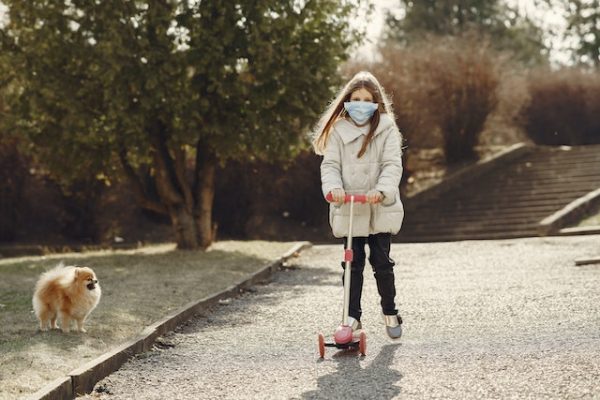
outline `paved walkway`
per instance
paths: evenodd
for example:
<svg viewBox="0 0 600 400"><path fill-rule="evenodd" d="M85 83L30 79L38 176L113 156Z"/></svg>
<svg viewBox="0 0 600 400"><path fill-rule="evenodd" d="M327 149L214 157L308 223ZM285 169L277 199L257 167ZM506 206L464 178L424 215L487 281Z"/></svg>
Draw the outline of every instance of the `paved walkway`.
<svg viewBox="0 0 600 400"><path fill-rule="evenodd" d="M299 268L278 273L272 283L221 306L208 316L199 317L164 339L156 349L129 362L120 370L99 383L91 397L107 399L302 399L483 398L600 398L600 265L574 266L575 258L597 255L600 250L600 236L591 236L425 244L401 244L393 246L392 257L397 261L396 278L406 334L399 343L386 338L379 313L376 288L370 272L366 275L363 302L363 323L368 334L367 357L327 349L325 360L318 359L316 348L316 331L332 332L340 318L342 293L339 271L340 246L321 246L305 251L295 264Z"/></svg>

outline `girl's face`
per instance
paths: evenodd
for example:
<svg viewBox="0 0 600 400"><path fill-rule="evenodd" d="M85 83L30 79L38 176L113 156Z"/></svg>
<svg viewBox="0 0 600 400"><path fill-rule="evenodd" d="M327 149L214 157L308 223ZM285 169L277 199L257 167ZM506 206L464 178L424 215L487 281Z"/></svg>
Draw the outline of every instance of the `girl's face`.
<svg viewBox="0 0 600 400"><path fill-rule="evenodd" d="M373 102L373 96L368 90L364 88L360 88L351 93L350 100L351 101L356 101Z"/></svg>

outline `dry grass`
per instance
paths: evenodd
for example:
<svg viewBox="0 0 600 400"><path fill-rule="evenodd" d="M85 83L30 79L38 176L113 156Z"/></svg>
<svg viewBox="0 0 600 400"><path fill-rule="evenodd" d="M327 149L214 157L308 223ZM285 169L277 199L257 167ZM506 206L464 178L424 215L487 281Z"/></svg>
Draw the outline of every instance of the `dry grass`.
<svg viewBox="0 0 600 400"><path fill-rule="evenodd" d="M257 242L218 242L207 252L188 252L175 250L173 245L163 245L128 251L109 251L7 259L0 259L0 363L0 399L16 398L36 391L46 384L98 356L138 333L146 326L193 300L199 299L223 289L250 273L260 269L280 256L291 247L291 243ZM86 325L88 334L51 332L39 332L31 301L34 285L40 273L53 267L60 261L70 264L76 263L93 267L100 281L103 295L98 307L92 313Z"/></svg>

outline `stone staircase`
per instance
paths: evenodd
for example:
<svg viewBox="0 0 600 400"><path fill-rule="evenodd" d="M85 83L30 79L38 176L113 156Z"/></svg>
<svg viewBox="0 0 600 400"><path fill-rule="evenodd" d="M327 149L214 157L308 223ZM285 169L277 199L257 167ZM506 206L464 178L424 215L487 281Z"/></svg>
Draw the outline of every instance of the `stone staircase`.
<svg viewBox="0 0 600 400"><path fill-rule="evenodd" d="M537 146L530 149L522 155L434 197L407 208L402 229L396 240L404 242L444 241L512 238L538 236L540 232L540 222L580 197L600 188L600 145L571 147L555 147Z"/></svg>

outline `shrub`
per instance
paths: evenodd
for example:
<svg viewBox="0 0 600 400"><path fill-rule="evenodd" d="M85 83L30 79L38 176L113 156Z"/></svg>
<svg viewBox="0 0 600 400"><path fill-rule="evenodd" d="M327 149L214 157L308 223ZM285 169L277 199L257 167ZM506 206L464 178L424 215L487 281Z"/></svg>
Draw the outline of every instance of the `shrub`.
<svg viewBox="0 0 600 400"><path fill-rule="evenodd" d="M24 183L27 177L27 162L18 150L17 141L14 139L10 139L0 134L0 241L9 241L15 239L20 218L23 211L24 189Z"/></svg>
<svg viewBox="0 0 600 400"><path fill-rule="evenodd" d="M527 88L527 71L517 64L511 63L501 63L499 67L500 81L497 90L498 103L495 109L488 117L485 124L484 129L479 139L479 146L487 147L494 146L505 146L525 141L527 138L522 127L518 122L519 117L522 107L529 99L529 94Z"/></svg>
<svg viewBox="0 0 600 400"><path fill-rule="evenodd" d="M501 58L484 43L472 37L466 36L461 38L448 38L432 39L404 47L389 44L381 49L382 61L370 66L374 73L391 92L398 124L406 137L408 146L427 147L441 146L444 150L446 161L450 163L478 158L475 149L487 118L496 107L499 78L498 66Z"/></svg>
<svg viewBox="0 0 600 400"><path fill-rule="evenodd" d="M48 243L66 239L72 241L96 242L98 235L97 221L95 216L98 210L98 200L104 188L102 183L93 178L68 185L61 185L49 176L24 149L25 145L18 138L0 135L0 242L19 241L38 241L42 243Z"/></svg>
<svg viewBox="0 0 600 400"><path fill-rule="evenodd" d="M261 161L229 162L226 167L217 170L214 217L218 224L218 234L225 237L288 240L299 237L294 231L303 227L323 227L327 222L328 206L322 197L320 182L320 158L311 151L303 151L289 163L270 163ZM329 230L325 230L317 233L327 233Z"/></svg>
<svg viewBox="0 0 600 400"><path fill-rule="evenodd" d="M92 177L85 179L81 179L66 185L61 185L59 189L62 195L62 207L64 212L60 221L61 225L61 233L65 238L86 243L94 243L98 242L101 236L99 229L99 222L97 218L99 206L99 201L105 188L104 183Z"/></svg>
<svg viewBox="0 0 600 400"><path fill-rule="evenodd" d="M600 73L572 68L566 68L557 71L543 70L534 70L530 74L528 87L531 100L522 108L520 115L521 123L529 138L537 144L548 145L573 145L600 144L600 121L598 117L600 113Z"/></svg>

